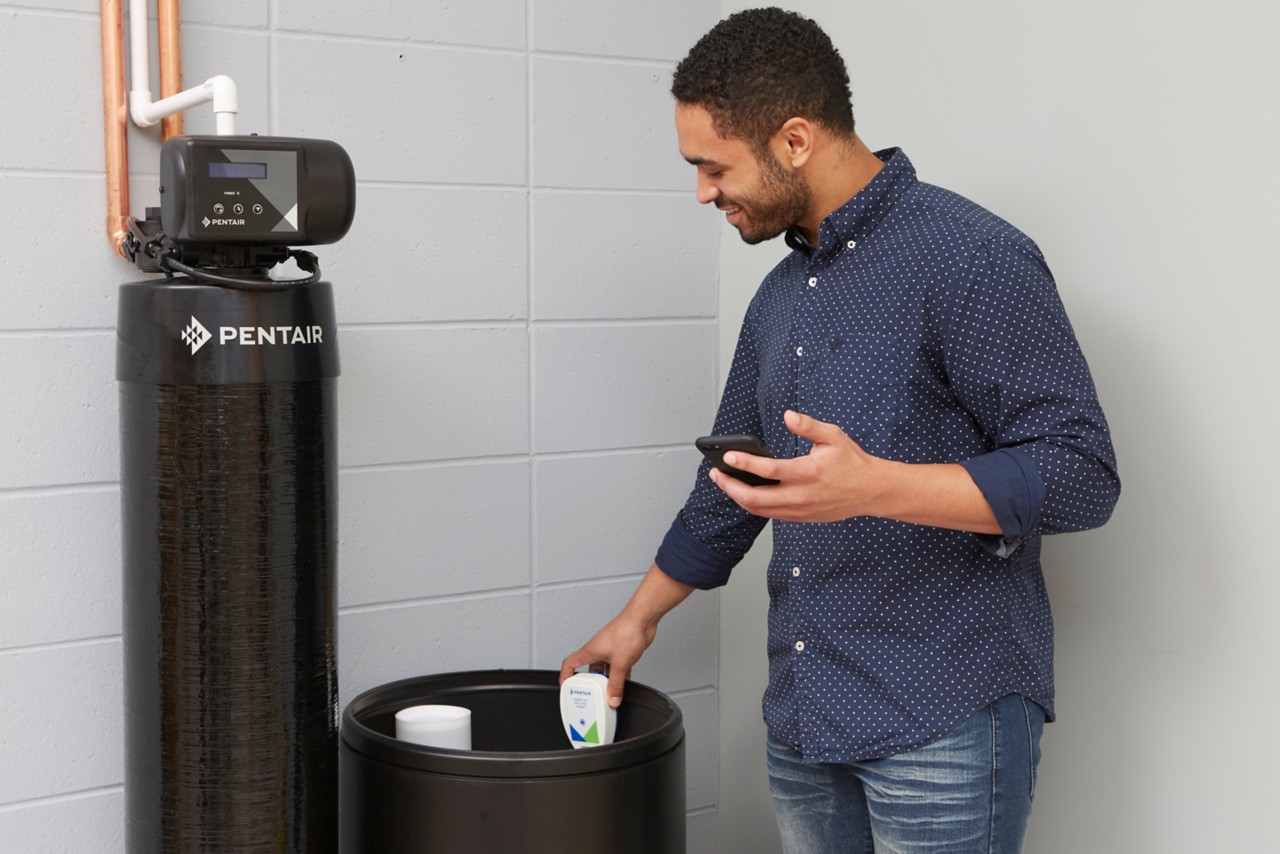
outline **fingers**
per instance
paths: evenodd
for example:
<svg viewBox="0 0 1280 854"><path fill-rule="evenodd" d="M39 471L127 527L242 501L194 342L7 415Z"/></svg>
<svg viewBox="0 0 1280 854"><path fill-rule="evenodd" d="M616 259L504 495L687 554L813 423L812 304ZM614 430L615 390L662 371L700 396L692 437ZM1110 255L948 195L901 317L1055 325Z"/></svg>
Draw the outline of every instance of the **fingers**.
<svg viewBox="0 0 1280 854"><path fill-rule="evenodd" d="M724 456L724 462L728 465L738 469L765 477L777 478L775 471L780 461L773 458L754 455L738 451L729 451Z"/></svg>
<svg viewBox="0 0 1280 854"><path fill-rule="evenodd" d="M747 504L752 503L754 495L757 489L764 490L770 487L754 487L731 475L712 469L709 474L710 479L735 502L747 509ZM728 463L745 471L753 470L736 462ZM739 458L746 456L738 453Z"/></svg>
<svg viewBox="0 0 1280 854"><path fill-rule="evenodd" d="M608 703L611 708L619 708L622 702L624 684L630 673L630 667L609 667L607 691Z"/></svg>
<svg viewBox="0 0 1280 854"><path fill-rule="evenodd" d="M712 469L710 475L711 479L728 497L742 508L755 515L771 517L771 509L778 500L779 490L786 489L785 480L782 486L774 485L750 486L737 478ZM773 476L761 471L756 471L765 476ZM750 470L743 466L739 466L745 470Z"/></svg>
<svg viewBox="0 0 1280 854"><path fill-rule="evenodd" d="M809 440L816 444L833 444L839 440L847 438L843 430L837 425L815 419L810 416L790 410L784 412L784 423L793 434Z"/></svg>
<svg viewBox="0 0 1280 854"><path fill-rule="evenodd" d="M572 675L577 668L592 663L592 656L583 648L578 650L563 660L559 678L561 684Z"/></svg>
<svg viewBox="0 0 1280 854"><path fill-rule="evenodd" d="M784 414L784 422L792 433L813 443L814 447L821 445L849 444L853 442L840 426L788 409ZM738 451L729 451L724 456L724 462L729 466L764 477L786 481L796 473L791 461L758 456ZM717 476L713 470L713 481L725 489L726 478Z"/></svg>
<svg viewBox="0 0 1280 854"><path fill-rule="evenodd" d="M580 667L590 664L592 672L604 672L608 675L607 696L610 707L617 708L621 706L624 690L624 686L631 670L630 666L613 666L606 662L593 660L593 656L583 647L563 660L558 682L562 684Z"/></svg>

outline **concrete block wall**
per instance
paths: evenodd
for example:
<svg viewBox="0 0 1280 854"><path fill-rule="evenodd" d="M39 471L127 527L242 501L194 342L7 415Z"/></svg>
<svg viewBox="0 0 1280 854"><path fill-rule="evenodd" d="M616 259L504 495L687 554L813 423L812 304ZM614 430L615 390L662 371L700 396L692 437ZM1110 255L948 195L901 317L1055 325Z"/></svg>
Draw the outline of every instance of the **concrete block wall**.
<svg viewBox="0 0 1280 854"><path fill-rule="evenodd" d="M326 0L184 0L184 76L189 84L226 72L241 86L240 132L326 137L347 147L359 177L357 217L345 242L318 251L336 293L340 324L339 652L342 705L362 690L400 677L470 668L552 668L620 607L642 574L691 482L695 459L688 443L710 425L716 393L718 223L692 199L693 175L677 154L668 88L673 63L719 16L718 1L534 0L349 4ZM0 52L7 68L27 68L22 85L0 87L0 187L8 233L0 245L4 307L0 317L0 559L0 851L89 853L122 851L122 745L117 390L113 374L117 286L138 276L107 247L105 222L98 7L92 0L0 0ZM684 711L688 736L690 852L716 851L718 597L700 593L669 619L635 677L675 696ZM130 130L133 212L156 200L158 130ZM211 115L198 109L187 116L188 133L211 133Z"/></svg>

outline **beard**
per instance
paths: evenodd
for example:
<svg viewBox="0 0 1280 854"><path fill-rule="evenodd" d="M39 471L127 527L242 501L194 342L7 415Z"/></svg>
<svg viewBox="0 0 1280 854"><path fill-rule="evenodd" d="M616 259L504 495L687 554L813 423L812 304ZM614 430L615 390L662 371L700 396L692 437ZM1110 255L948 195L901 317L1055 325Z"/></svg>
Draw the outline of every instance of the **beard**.
<svg viewBox="0 0 1280 854"><path fill-rule="evenodd" d="M811 194L806 184L796 173L787 171L769 151L757 159L761 166L760 188L749 195L730 201L717 200L717 209L736 208L741 209L743 221L737 226L742 240L750 246L775 238L800 221L810 206Z"/></svg>

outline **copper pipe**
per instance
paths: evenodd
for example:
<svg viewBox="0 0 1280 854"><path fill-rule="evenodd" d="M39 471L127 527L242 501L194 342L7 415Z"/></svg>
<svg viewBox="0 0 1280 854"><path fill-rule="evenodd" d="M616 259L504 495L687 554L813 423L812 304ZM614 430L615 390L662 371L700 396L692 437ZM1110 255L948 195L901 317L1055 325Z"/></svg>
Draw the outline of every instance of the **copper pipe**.
<svg viewBox="0 0 1280 854"><path fill-rule="evenodd" d="M157 10L159 81L161 99L177 94L182 88L179 0L158 0ZM183 133L183 114L179 112L163 119L162 124L164 141Z"/></svg>
<svg viewBox="0 0 1280 854"><path fill-rule="evenodd" d="M126 257L124 246L129 219L128 155L127 150L127 106L125 92L123 14L122 0L100 0L103 73L103 123L106 160L107 208L107 233L113 249L122 257Z"/></svg>

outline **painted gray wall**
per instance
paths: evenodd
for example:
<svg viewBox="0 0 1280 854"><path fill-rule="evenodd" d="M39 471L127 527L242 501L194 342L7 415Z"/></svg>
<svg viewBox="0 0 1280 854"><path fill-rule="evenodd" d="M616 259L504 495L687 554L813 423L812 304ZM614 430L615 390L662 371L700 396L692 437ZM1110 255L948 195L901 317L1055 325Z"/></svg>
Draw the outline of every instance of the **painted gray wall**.
<svg viewBox="0 0 1280 854"><path fill-rule="evenodd" d="M458 669L557 666L627 599L687 492L696 460L688 442L710 423L716 394L717 226L691 197L691 176L677 154L667 85L674 62L718 17L715 0L648 3L490 0L355 4L327 0L185 1L184 75L189 85L224 72L240 84L240 131L331 138L348 148L359 178L356 224L342 244L317 250L337 297L341 346L339 628L341 702L386 680ZM117 285L139 277L110 251L105 234L98 4L89 0L0 0L0 54L7 69L29 69L0 92L0 189L8 232L0 245L4 309L0 316L0 579L0 850L16 853L122 851L122 747L117 392L113 374ZM690 851L717 849L717 595L707 593L674 615L635 676L676 697L688 731ZM158 129L130 132L134 213L156 200ZM210 133L208 108L188 115L188 132Z"/></svg>
<svg viewBox="0 0 1280 854"><path fill-rule="evenodd" d="M1113 429L1125 489L1113 520L1100 531L1053 538L1045 544L1046 573L1056 614L1059 721L1046 729L1036 802L1026 850L1035 854L1154 854L1275 850L1273 772L1280 754L1268 711L1277 703L1280 574L1269 534L1278 507L1275 445L1278 281L1276 262L1280 56L1274 46L1280 11L1274 3L1228 0L1215 4L1120 0L1049 4L999 0L892 3L792 0L783 4L817 20L830 32L849 65L859 130L871 147L904 146L924 180L964 193L1030 233L1046 254L1093 371ZM759 692L763 682L763 560L760 548L722 595L721 850L759 854L778 850L759 765ZM727 228L722 233L722 353L728 353L745 301L781 249L744 247ZM724 15L752 4L725 1Z"/></svg>

